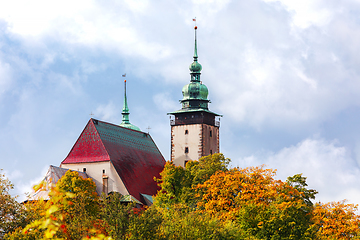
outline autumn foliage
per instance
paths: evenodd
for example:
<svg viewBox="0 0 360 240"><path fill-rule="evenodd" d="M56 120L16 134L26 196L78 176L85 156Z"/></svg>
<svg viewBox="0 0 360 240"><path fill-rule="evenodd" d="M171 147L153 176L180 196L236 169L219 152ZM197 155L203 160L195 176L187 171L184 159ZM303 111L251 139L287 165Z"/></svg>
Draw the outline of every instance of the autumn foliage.
<svg viewBox="0 0 360 240"><path fill-rule="evenodd" d="M349 204L344 201L325 203L314 203L317 191L308 187L305 177L299 174L289 177L284 181L276 179L276 171L265 166L242 168L229 168L230 161L221 154L214 154L202 158L198 161L189 161L185 168L174 166L171 162L167 162L160 178L156 180L160 188L152 207L137 208L134 204L121 202L122 195L118 193L100 197L96 194L94 182L90 179L84 179L73 171L68 171L51 191L49 201L39 201L24 205L17 216L12 212L0 212L8 220L1 225L6 231L5 239L109 239L235 239L248 239L252 240L269 239L360 239L360 217L357 213L357 205ZM1 183L9 188L9 182L2 179ZM12 199L13 209L19 208ZM9 199L8 194L2 199Z"/></svg>
<svg viewBox="0 0 360 240"><path fill-rule="evenodd" d="M244 168L228 168L229 160L224 158L223 154L216 154L202 158L198 161L189 161L184 168L174 166L171 162L167 163L158 181L161 188L156 198L156 206L167 209L177 209L181 206L187 206L191 214L209 217L218 226L213 229L223 228L227 230L225 239L355 239L360 235L359 215L356 214L357 206L352 204L338 203L320 203L312 204L318 191L307 188L306 178L299 174L290 177L285 181L275 179L276 171L272 169L267 169L263 166Z"/></svg>
<svg viewBox="0 0 360 240"><path fill-rule="evenodd" d="M225 172L218 172L203 184L199 184L197 188L202 195L202 199L198 203L199 211L204 211L224 221L229 220L236 222L241 230L247 234L262 239L280 238L287 235L287 239L299 239L300 236L311 236L311 231L309 231L311 215L311 207L304 201L302 193L285 182L274 179L275 171L270 169L264 169L261 167L252 167L250 168L240 169L236 168Z"/></svg>
<svg viewBox="0 0 360 240"><path fill-rule="evenodd" d="M360 239L359 229L360 227L360 216L356 214L357 206L353 204L347 204L344 200L339 202L332 202L323 204L321 203L316 204L313 212L314 216L313 219L314 225L317 229L317 235L318 239Z"/></svg>

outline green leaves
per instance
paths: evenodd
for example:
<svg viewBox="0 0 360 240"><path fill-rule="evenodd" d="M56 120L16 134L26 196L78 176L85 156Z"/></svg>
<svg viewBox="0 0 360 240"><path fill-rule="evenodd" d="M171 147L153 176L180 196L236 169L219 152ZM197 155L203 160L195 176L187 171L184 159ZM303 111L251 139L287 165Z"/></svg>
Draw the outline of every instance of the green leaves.
<svg viewBox="0 0 360 240"><path fill-rule="evenodd" d="M0 169L0 239L4 238L4 235L15 230L18 227L24 226L23 222L26 216L26 213L20 204L16 200L16 198L11 196L9 192L13 188L13 184L7 179L4 173L2 173L2 169Z"/></svg>
<svg viewBox="0 0 360 240"><path fill-rule="evenodd" d="M68 171L58 182L56 187L51 189L49 202L41 201L25 205L26 213L26 221L32 222L23 229L19 228L6 235L5 239L24 239L28 240L43 239L94 239L98 240L123 239L246 239L254 240L263 239L360 239L360 216L356 214L357 206L343 202L319 203L313 204L317 190L308 189L305 177L300 174L289 177L285 182L275 179L276 171L262 167L229 168L229 160L221 154L214 154L195 161L189 161L185 168L175 166L168 162L157 180L161 188L156 197L154 206L143 208L136 208L134 204L125 204L120 201L122 194L115 193L99 198L95 192L96 187L92 179L83 179L75 172ZM9 197L8 191L13 185L1 175L2 194L0 203L12 209L18 209L15 200ZM9 226L17 226L15 221L8 221Z"/></svg>
<svg viewBox="0 0 360 240"><path fill-rule="evenodd" d="M227 171L227 168L231 160L226 158L220 153L215 154L203 157L198 161L191 161L187 162L186 167L176 166L170 162L166 163L164 170L160 173L161 177L160 179L156 179L161 189L158 193L155 199L155 205L168 205L180 203L184 203L194 208L197 206L197 200L201 196L201 192L198 192L196 187L210 178L214 174L219 171Z"/></svg>
<svg viewBox="0 0 360 240"><path fill-rule="evenodd" d="M306 187L308 186L306 182L306 177L303 177L302 174L297 174L295 175L287 178L286 183L293 187L301 193L301 197L305 203L309 206L311 206L314 204L310 201L315 199L315 196L318 192L316 190L312 189L307 189Z"/></svg>

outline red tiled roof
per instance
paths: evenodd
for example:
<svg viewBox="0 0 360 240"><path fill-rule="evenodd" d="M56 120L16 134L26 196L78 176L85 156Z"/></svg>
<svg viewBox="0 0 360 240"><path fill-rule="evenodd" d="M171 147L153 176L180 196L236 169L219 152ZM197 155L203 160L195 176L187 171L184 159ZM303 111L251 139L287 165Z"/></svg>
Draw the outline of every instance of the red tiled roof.
<svg viewBox="0 0 360 240"><path fill-rule="evenodd" d="M88 123L75 144L68 155L61 164L66 164L88 162L111 161L124 184L130 194L141 201L143 200L139 193L151 195L155 195L158 189L157 185L152 178L159 177L159 173L162 171L165 164L165 160L158 148L149 134L93 119L90 119Z"/></svg>
<svg viewBox="0 0 360 240"><path fill-rule="evenodd" d="M62 164L92 162L109 161L110 157L100 137L95 125L91 118L88 123L69 153L67 157L62 161Z"/></svg>

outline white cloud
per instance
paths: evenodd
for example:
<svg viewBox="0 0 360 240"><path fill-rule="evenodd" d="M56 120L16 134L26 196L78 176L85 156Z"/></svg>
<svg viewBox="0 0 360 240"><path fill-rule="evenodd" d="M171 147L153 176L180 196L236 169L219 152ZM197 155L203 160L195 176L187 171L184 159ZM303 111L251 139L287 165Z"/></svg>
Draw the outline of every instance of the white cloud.
<svg viewBox="0 0 360 240"><path fill-rule="evenodd" d="M208 86L222 78L226 79L226 83L219 86L216 92L210 88L211 93L219 95L231 95L235 98L222 98L218 108L224 109L224 114L239 122L247 122L258 130L266 123L278 125L288 124L292 125L300 123L319 122L349 106L357 97L356 89L360 86L353 73L339 53L333 50L330 44L337 32L343 31L343 35L351 35L357 29L336 27L331 37L323 34L323 29L316 29L312 32L302 31L293 37L283 13L270 4L272 0L264 1L269 5L267 10L258 10L261 1L256 1L250 4L248 9L241 9L240 15L228 8L244 8L243 4L230 1L217 1L193 1L189 12L180 4L166 10L180 19L174 17L171 21L191 24L191 18L188 14L197 12L204 17L198 16L199 21L207 27L200 31L199 43L219 38L222 42L215 42L206 49L201 45L203 50L220 53L205 60L213 65L213 69L204 68L204 72L217 72L204 81ZM168 34L180 39L182 29L169 28L160 32L161 24L152 30L147 28L147 20L151 19L156 24L162 23L154 15L167 5L156 4L147 0L134 3L130 1L120 3L112 2L106 5L95 1L75 3L69 1L50 3L40 0L36 0L27 11L16 12L16 5L28 6L21 1L12 2L5 5L0 15L8 24L12 33L20 35L28 43L30 35L42 42L57 41L65 47L72 46L66 54L72 54L72 49L80 46L92 49L100 49L119 55L124 55L127 63L129 58L137 59L136 63L127 64L140 78L145 78L151 73L155 72L166 81L180 81L180 74L187 65L182 65L185 60L177 41L162 41ZM299 19L299 26L308 28L310 24L326 28L333 15L332 5L326 6L323 1L307 1L299 3L283 0L282 4L289 11L295 12ZM88 75L96 70L96 65L88 62L81 67ZM44 65L48 66L53 62L56 55L51 52L44 60ZM249 16L253 32L240 23ZM357 58L355 48L346 51L351 57ZM218 60L227 59L225 68ZM63 84L70 83L64 78L60 78ZM232 22L221 22L224 17ZM313 66L321 66L314 70ZM250 11L255 11L252 17ZM163 19L164 24L169 20ZM37 22L44 24L31 24Z"/></svg>
<svg viewBox="0 0 360 240"><path fill-rule="evenodd" d="M115 104L111 101L105 105L102 104L98 106L94 112L94 118L104 120L102 121L115 122L119 122L119 117L120 115L119 111L119 107L115 106Z"/></svg>
<svg viewBox="0 0 360 240"><path fill-rule="evenodd" d="M176 109L180 108L180 105L176 102L174 101L173 96L172 96L168 93L159 93L155 95L154 94L153 99L154 103L159 109L170 112L170 111L174 111Z"/></svg>
<svg viewBox="0 0 360 240"><path fill-rule="evenodd" d="M333 15L333 9L329 9L329 1L317 0L304 0L300 1L286 0L263 0L266 2L279 2L286 6L286 9L293 14L293 22L294 26L301 28L306 28L312 25L323 26L329 23Z"/></svg>
<svg viewBox="0 0 360 240"><path fill-rule="evenodd" d="M82 76L75 72L72 76L66 76L68 75L61 74L54 72L50 72L46 77L46 81L48 81L54 87L56 92L61 93L65 93L73 95L79 95L83 94L83 91L81 83L86 80L86 77Z"/></svg>
<svg viewBox="0 0 360 240"><path fill-rule="evenodd" d="M13 81L13 75L11 66L7 63L3 63L0 59L0 97L10 88Z"/></svg>
<svg viewBox="0 0 360 240"><path fill-rule="evenodd" d="M61 1L54 1L38 0L30 1L17 0L13 1L8 1L2 5L0 12L0 17L9 23L9 29L14 33L26 36L38 36L52 28L55 20L61 17L65 18L69 16L75 15L81 11L86 12L90 5L92 7L94 3L90 1L76 1L76 2L67 0Z"/></svg>
<svg viewBox="0 0 360 240"><path fill-rule="evenodd" d="M134 23L130 20L139 14L147 15L146 10L148 10L148 1L127 1L118 4L114 2L105 6L102 2L92 1L57 1L53 1L35 0L31 2L18 0L9 2L3 5L0 11L0 18L6 21L8 25L8 30L15 35L20 36L24 42L32 42L32 44L38 46L40 42L51 40L71 45L80 45L92 48L99 48L109 51L117 51L121 54L125 54L134 57L143 57L148 60L154 61L160 58L164 58L170 54L170 49L162 44L144 39ZM18 6L22 6L19 10Z"/></svg>
<svg viewBox="0 0 360 240"><path fill-rule="evenodd" d="M350 23L351 27L341 28L342 23L337 20L334 25L328 25L323 29L317 28L301 32L296 36L292 35L290 30L274 29L272 30L279 35L275 38L265 32L263 36L258 37L254 34L239 47L232 41L244 41L242 37L232 39L236 34L221 31L220 35L230 43L232 48L227 47L227 44L218 46L219 50L215 49L219 57L212 59L212 69L204 68L203 72L209 72L208 79L203 81L206 85L210 77L210 92L217 95L219 100L215 102L225 115L232 118L236 122L246 123L258 129L262 129L266 125L282 126L286 125L290 126L312 124L318 124L346 109L354 105L359 105L358 90L360 88L359 73L356 66L360 63L360 58L357 53L360 48L359 41L353 40L358 38L359 27L348 18L345 22ZM280 25L281 17L274 17L276 23ZM264 29L272 26L264 22ZM227 59L227 61L218 61L218 59ZM341 46L335 43L341 41ZM266 42L268 46L262 46ZM232 96L226 98L220 96ZM238 28L240 32L243 28ZM324 33L325 28L328 33Z"/></svg>
<svg viewBox="0 0 360 240"><path fill-rule="evenodd" d="M207 18L213 16L218 12L223 10L230 2L230 0L192 0L192 2L194 5L194 10L201 14L202 16L205 12L206 15L200 17L205 17ZM191 20L189 17L189 21ZM193 16L196 17L198 16Z"/></svg>
<svg viewBox="0 0 360 240"><path fill-rule="evenodd" d="M140 12L142 13L146 11L148 7L149 3L150 4L149 0L139 0L135 1L131 0L126 0L124 1L133 12Z"/></svg>
<svg viewBox="0 0 360 240"><path fill-rule="evenodd" d="M283 180L290 176L301 173L306 177L309 188L316 189L319 193L316 200L324 202L335 201L346 199L353 203L359 204L360 194L360 180L358 177L360 173L360 169L355 160L351 156L348 150L342 146L335 140L330 142L326 140L317 138L308 138L294 146L286 147L275 153L271 153L254 155L237 160L234 164L242 167L247 166L266 164L270 168L277 169L277 177Z"/></svg>
<svg viewBox="0 0 360 240"><path fill-rule="evenodd" d="M17 200L20 202L25 201L27 197L27 195L33 192L33 187L41 182L44 178L46 173L49 168L49 165L47 165L42 167L40 175L33 178L30 181L24 182L20 180L20 181L16 183L16 190L19 197Z"/></svg>
<svg viewBox="0 0 360 240"><path fill-rule="evenodd" d="M14 181L15 180L21 177L22 175L21 171L20 171L16 169L10 172L6 171L6 169L3 173L5 174L5 177L13 183ZM1 167L0 170L2 170Z"/></svg>

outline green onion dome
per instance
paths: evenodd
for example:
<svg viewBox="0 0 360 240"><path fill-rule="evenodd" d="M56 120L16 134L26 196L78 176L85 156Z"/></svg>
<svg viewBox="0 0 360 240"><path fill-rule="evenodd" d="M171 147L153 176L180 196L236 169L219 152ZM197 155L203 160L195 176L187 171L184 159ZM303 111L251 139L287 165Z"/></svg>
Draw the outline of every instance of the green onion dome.
<svg viewBox="0 0 360 240"><path fill-rule="evenodd" d="M202 68L201 64L196 61L194 61L189 67L189 68L192 73L201 73L199 72L203 69Z"/></svg>
<svg viewBox="0 0 360 240"><path fill-rule="evenodd" d="M203 84L199 82L190 82L190 83L184 86L182 90L183 98L183 100L194 99L203 100L207 100L208 94L208 88ZM199 63L200 67L201 69L201 65Z"/></svg>

